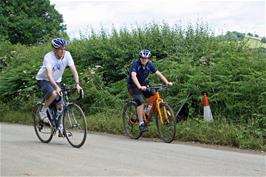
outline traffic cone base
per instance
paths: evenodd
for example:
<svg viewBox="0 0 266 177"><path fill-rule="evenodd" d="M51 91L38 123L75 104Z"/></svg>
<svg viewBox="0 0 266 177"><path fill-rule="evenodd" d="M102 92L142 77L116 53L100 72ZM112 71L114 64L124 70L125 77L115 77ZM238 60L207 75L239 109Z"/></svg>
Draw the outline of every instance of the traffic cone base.
<svg viewBox="0 0 266 177"><path fill-rule="evenodd" d="M210 121L208 122L213 121L213 118L211 110L209 105L208 98L206 94L204 94L203 102L204 106L204 120L206 121Z"/></svg>
<svg viewBox="0 0 266 177"><path fill-rule="evenodd" d="M213 118L212 113L210 107L211 106L204 106L204 120L207 121L213 121Z"/></svg>

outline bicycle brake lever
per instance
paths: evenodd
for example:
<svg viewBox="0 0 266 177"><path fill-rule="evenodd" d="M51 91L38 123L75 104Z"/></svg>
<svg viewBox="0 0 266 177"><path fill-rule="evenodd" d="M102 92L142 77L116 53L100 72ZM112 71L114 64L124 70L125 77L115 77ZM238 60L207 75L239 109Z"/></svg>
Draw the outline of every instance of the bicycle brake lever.
<svg viewBox="0 0 266 177"><path fill-rule="evenodd" d="M84 92L82 88L79 93L80 96L79 97L77 100L83 99L84 97Z"/></svg>
<svg viewBox="0 0 266 177"><path fill-rule="evenodd" d="M151 92L151 88L149 86L148 88L147 86L146 91Z"/></svg>

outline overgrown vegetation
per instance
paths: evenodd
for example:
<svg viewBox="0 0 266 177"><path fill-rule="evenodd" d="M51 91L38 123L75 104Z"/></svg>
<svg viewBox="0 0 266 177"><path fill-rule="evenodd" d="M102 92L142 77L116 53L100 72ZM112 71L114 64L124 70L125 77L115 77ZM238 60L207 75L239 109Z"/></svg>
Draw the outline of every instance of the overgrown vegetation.
<svg viewBox="0 0 266 177"><path fill-rule="evenodd" d="M177 139L218 144L223 144L246 148L265 149L266 127L266 57L265 53L248 47L248 41L229 38L215 37L205 24L198 24L184 28L177 26L173 28L166 24L149 24L143 27L137 27L130 30L125 28L120 30L113 29L112 33L108 33L103 30L99 34L93 33L79 40L72 40L67 48L72 54L80 74L81 84L85 91L86 97L79 102L88 115L89 128L98 131L106 131L114 133L122 133L121 122L119 118L124 100L128 98L126 82L127 70L142 48L149 48L153 55L152 60L164 75L176 84L162 94L172 107L177 110L179 101L185 97L189 90L193 95L189 103L189 121L178 125ZM14 111L29 112L35 100L41 97L34 78L41 64L43 55L50 50L50 43L35 46L13 45L8 42L0 42L0 112L5 113ZM213 123L206 123L202 121L199 112L203 93L208 93L215 120ZM69 85L73 82L71 74L67 71L63 81ZM150 83L159 83L160 81L151 76ZM9 116L4 116L6 121Z"/></svg>

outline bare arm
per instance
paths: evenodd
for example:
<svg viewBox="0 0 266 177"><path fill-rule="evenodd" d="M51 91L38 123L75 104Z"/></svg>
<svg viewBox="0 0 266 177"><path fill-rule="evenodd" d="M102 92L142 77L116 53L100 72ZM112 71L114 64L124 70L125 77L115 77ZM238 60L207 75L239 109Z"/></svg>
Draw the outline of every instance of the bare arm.
<svg viewBox="0 0 266 177"><path fill-rule="evenodd" d="M71 70L73 76L76 84L79 84L79 78L75 65L71 65L73 66L69 66Z"/></svg>
<svg viewBox="0 0 266 177"><path fill-rule="evenodd" d="M48 68L47 66L46 71L48 79L53 87L56 91L58 96L59 95L60 95L61 88L60 90L60 88L56 83L52 76L52 70L49 66Z"/></svg>
<svg viewBox="0 0 266 177"><path fill-rule="evenodd" d="M72 66L69 66L75 81L77 90L78 92L82 89L79 84L79 78L78 73L76 69L75 65L70 65Z"/></svg>
<svg viewBox="0 0 266 177"><path fill-rule="evenodd" d="M167 80L160 71L157 70L155 73L155 75L159 77L161 81L162 81L167 85L172 85L172 83Z"/></svg>
<svg viewBox="0 0 266 177"><path fill-rule="evenodd" d="M139 89L145 91L146 90L146 86L141 86L137 78L137 73L135 72L131 72L131 77L133 81L137 87Z"/></svg>

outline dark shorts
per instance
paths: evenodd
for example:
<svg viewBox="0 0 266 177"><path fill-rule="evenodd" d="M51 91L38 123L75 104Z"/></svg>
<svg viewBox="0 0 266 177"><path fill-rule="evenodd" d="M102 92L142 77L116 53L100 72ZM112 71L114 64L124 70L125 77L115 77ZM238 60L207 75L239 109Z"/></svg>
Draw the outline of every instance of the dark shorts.
<svg viewBox="0 0 266 177"><path fill-rule="evenodd" d="M54 90L54 89L49 81L43 80L37 80L37 84L39 88L40 88L43 93L44 98L47 99L51 96ZM63 104L63 98L62 100L60 96L57 96L54 102L56 104ZM56 84L61 88L61 84L59 83Z"/></svg>
<svg viewBox="0 0 266 177"><path fill-rule="evenodd" d="M128 90L130 94L134 99L136 101L137 105L138 106L144 103L146 101L144 100L152 96L154 94L151 92L147 91L143 91L139 90L136 86L132 85L128 85Z"/></svg>

